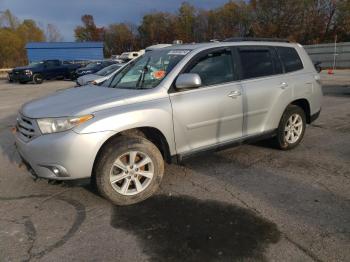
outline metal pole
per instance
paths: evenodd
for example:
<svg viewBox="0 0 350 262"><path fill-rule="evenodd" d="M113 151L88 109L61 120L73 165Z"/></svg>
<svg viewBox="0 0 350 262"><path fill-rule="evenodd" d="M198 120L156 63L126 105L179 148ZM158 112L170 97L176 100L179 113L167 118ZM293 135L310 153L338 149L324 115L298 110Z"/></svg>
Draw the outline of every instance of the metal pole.
<svg viewBox="0 0 350 262"><path fill-rule="evenodd" d="M333 70L335 70L336 64L336 60L337 52L336 54L337 50L337 35L335 35L334 51L334 55L333 66Z"/></svg>

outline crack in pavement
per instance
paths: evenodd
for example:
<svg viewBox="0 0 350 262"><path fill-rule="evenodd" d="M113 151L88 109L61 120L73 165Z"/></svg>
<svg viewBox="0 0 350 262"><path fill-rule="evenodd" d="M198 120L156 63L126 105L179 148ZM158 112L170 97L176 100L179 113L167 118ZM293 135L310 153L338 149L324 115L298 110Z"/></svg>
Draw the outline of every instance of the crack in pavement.
<svg viewBox="0 0 350 262"><path fill-rule="evenodd" d="M322 260L314 253L309 249L303 246L291 238L287 233L283 232L281 232L282 236L290 243L296 247L299 250L309 257L314 261L318 262L322 262ZM225 186L224 190L228 193L229 193L231 197L238 201L245 207L266 219L259 210L253 207L239 197L230 190L229 190L228 186ZM257 159L248 165L246 165L242 168L250 168L254 166L259 163L267 161L273 157L275 155L272 153L267 155L266 155L258 159ZM212 191L205 186L204 186L197 183L191 179L188 178L189 182L193 185L191 186L197 187L206 192L210 192ZM185 167L181 169L185 173L185 177L188 177L186 167ZM328 188L324 188L335 197L337 196ZM321 185L319 186L326 187L324 184L320 183L320 181L316 181L316 182ZM324 166L318 166L322 169L328 170ZM214 171L216 174L221 172L219 172L214 167Z"/></svg>
<svg viewBox="0 0 350 262"><path fill-rule="evenodd" d="M324 262L319 258L318 258L316 254L315 254L310 250L302 246L302 245L295 241L291 238L285 232L281 231L280 231L282 236L289 242L309 257L316 262ZM225 191L229 193L233 198L237 200L241 203L247 208L263 218L266 219L260 211L253 207L252 207L247 203L243 200L241 199L237 196L225 186Z"/></svg>
<svg viewBox="0 0 350 262"><path fill-rule="evenodd" d="M30 245L28 249L27 248L28 259L23 260L25 261L29 261L32 259L33 255L32 250L34 247L34 246L36 239L37 233L34 225L30 219L30 217L26 217L26 219L24 223L25 231L27 236L30 243Z"/></svg>
<svg viewBox="0 0 350 262"><path fill-rule="evenodd" d="M47 198L40 202L39 206L43 203L55 197L59 200L63 201L70 205L75 209L76 215L73 223L66 234L60 239L56 242L50 245L41 251L34 253L33 250L37 235L35 227L31 219L32 214L23 218L26 220L22 223L25 228L25 232L29 240L30 245L27 251L28 258L23 261L29 261L34 258L40 259L41 258L55 249L60 247L64 245L78 230L82 224L85 220L86 216L86 209L84 205L78 201L71 199L63 197L56 197L66 191L64 190L52 195L42 194L24 196L10 197L0 197L0 201L10 201L26 199L31 198ZM17 224L20 222L15 220Z"/></svg>
<svg viewBox="0 0 350 262"><path fill-rule="evenodd" d="M302 246L302 245L295 241L284 232L281 232L282 236L289 242L309 257L314 261L318 262L322 262L322 260L315 254L310 250ZM245 207L252 211L263 218L266 219L259 210L251 206L246 202L233 193L232 191L228 189L228 186L225 186L224 189L233 198L243 205ZM248 168L253 166L263 161L271 158L273 154L270 154L265 156L258 159L252 163L247 166ZM198 184L194 181L190 179L188 179L192 186L197 187L207 192L212 192L206 187ZM186 167L182 170L186 173ZM217 171L215 168L214 172L217 173Z"/></svg>

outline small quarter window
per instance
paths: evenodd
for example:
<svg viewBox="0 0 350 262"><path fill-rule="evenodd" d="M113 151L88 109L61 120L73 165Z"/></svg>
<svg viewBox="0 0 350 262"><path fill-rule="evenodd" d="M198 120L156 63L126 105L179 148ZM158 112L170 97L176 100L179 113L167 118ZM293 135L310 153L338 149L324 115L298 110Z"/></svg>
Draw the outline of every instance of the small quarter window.
<svg viewBox="0 0 350 262"><path fill-rule="evenodd" d="M286 47L277 47L277 50L284 66L285 71L286 73L291 72L297 71L303 69L303 65L301 60L297 52L294 48Z"/></svg>
<svg viewBox="0 0 350 262"><path fill-rule="evenodd" d="M255 49L239 48L239 52L241 59L242 68L243 74L243 78L246 79L274 75L274 70L273 59L269 49Z"/></svg>

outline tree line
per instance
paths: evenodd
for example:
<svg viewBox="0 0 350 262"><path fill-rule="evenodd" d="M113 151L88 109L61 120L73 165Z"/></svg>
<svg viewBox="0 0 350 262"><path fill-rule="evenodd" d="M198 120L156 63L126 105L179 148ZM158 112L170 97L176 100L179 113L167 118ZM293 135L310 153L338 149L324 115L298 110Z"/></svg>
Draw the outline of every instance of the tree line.
<svg viewBox="0 0 350 262"><path fill-rule="evenodd" d="M303 44L312 44L333 42L336 36L338 42L350 41L350 0L242 0L234 1L230 0L220 7L210 10L200 9L186 2L182 3L176 13L162 12L152 12L143 16L139 26L129 22L115 23L102 27L97 26L92 15L82 15L82 25L77 26L74 30L75 41L104 41L106 57L128 51L141 49L157 43L171 43L175 40L181 40L185 43L201 42L232 37L256 37L283 38ZM8 10L0 13L0 68L22 65L26 63L26 53L25 46L27 42L59 41L63 39L57 27L51 24L43 26L30 19L21 21Z"/></svg>
<svg viewBox="0 0 350 262"><path fill-rule="evenodd" d="M27 59L25 47L26 43L30 42L55 41L59 41L63 39L57 27L53 24L49 24L44 28L39 26L34 20L30 19L26 19L21 21L16 17L8 10L0 13L0 68L8 68L20 65L23 65L27 63Z"/></svg>
<svg viewBox="0 0 350 262"><path fill-rule="evenodd" d="M82 25L75 28L75 35L76 41L105 41L105 55L119 54L125 51L135 50L159 43L171 43L176 39L182 40L184 43L201 42L217 39L225 39L231 37L257 37L280 38L286 39L304 44L312 44L333 42L336 36L338 41L350 41L350 0L264 0L234 1L230 0L221 7L210 10L199 9L186 2L182 3L176 13L160 12L154 12L144 15L139 26L131 23L114 23L102 28L96 26L92 15L82 15Z"/></svg>

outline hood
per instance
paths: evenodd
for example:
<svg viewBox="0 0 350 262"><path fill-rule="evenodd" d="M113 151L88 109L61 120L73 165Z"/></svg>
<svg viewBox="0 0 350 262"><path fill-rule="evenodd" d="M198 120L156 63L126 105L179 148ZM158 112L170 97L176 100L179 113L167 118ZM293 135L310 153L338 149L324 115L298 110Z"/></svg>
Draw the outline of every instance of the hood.
<svg viewBox="0 0 350 262"><path fill-rule="evenodd" d="M13 72L18 71L31 70L35 68L36 67L30 66L24 66L22 67L17 67L12 70Z"/></svg>
<svg viewBox="0 0 350 262"><path fill-rule="evenodd" d="M116 106L123 105L126 99L137 98L146 91L144 90L119 89L91 86L83 86L76 88L71 88L63 91L59 91L52 95L40 99L34 100L22 106L21 113L26 116L32 118L58 117L69 116L73 116L89 114L97 111Z"/></svg>
<svg viewBox="0 0 350 262"><path fill-rule="evenodd" d="M75 71L80 72L85 71L90 70L85 68L85 67L81 67L79 68Z"/></svg>
<svg viewBox="0 0 350 262"><path fill-rule="evenodd" d="M101 76L94 74L88 74L83 76L82 76L77 79L77 82L81 85L86 85L87 83L97 79L101 78Z"/></svg>
<svg viewBox="0 0 350 262"><path fill-rule="evenodd" d="M99 65L95 65L92 67L86 67L88 66L78 68L77 71L93 71L99 69L100 67Z"/></svg>

